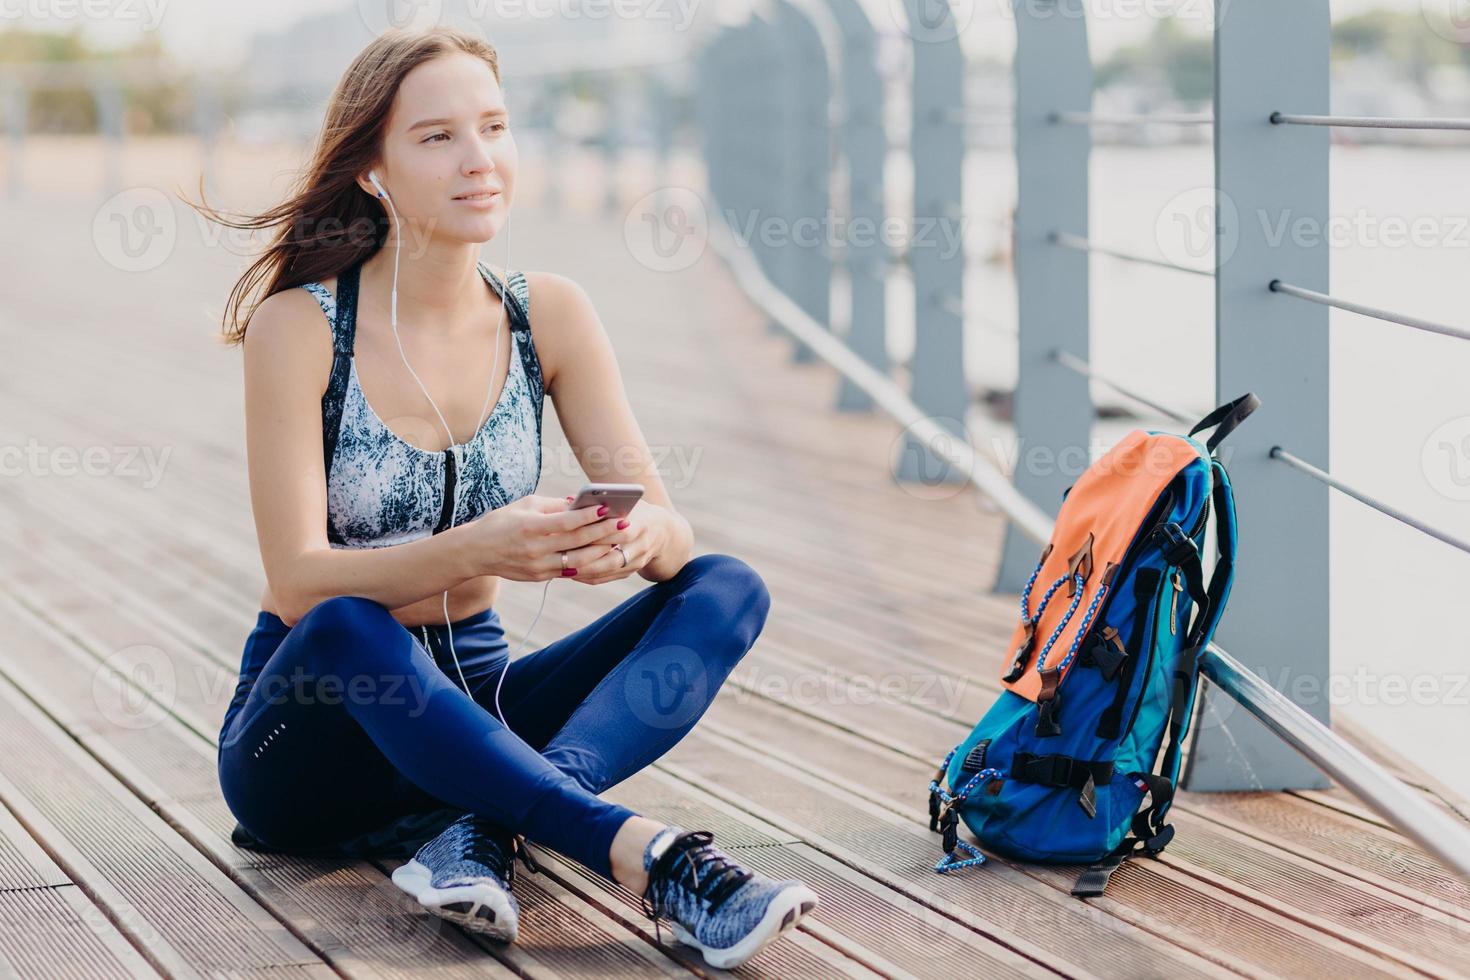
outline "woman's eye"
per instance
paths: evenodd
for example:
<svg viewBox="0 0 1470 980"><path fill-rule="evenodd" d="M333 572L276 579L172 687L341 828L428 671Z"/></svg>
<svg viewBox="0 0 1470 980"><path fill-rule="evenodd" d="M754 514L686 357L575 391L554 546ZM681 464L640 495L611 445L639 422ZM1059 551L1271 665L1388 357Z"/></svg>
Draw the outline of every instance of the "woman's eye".
<svg viewBox="0 0 1470 980"><path fill-rule="evenodd" d="M447 133L439 132L430 135L423 140L424 143L437 141L441 137L446 139L450 136ZM494 123L486 127L494 131L502 131L508 129L508 124L502 123Z"/></svg>

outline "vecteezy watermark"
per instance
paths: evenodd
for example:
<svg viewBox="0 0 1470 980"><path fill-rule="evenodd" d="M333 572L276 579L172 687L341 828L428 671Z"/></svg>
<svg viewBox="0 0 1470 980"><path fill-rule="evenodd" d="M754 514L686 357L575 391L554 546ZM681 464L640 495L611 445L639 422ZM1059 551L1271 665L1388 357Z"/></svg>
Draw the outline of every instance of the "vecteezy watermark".
<svg viewBox="0 0 1470 980"><path fill-rule="evenodd" d="M764 214L755 208L742 213L735 209L726 209L725 218L741 247L749 247L754 241L767 248L778 248L793 245L800 248L825 247L830 253L846 247L869 247L881 244L892 250L914 250L939 249L938 257L946 260L960 255L969 218L952 219L940 216L923 216L910 219L899 216L891 216L877 222L865 216L854 217L829 209L820 215L788 215Z"/></svg>
<svg viewBox="0 0 1470 980"><path fill-rule="evenodd" d="M173 447L167 444L161 448L147 445L92 446L80 447L64 444L56 445L44 444L30 436L24 445L0 445L0 478L31 477L73 477L79 475L91 477L145 477L141 485L146 489L153 489L160 482Z"/></svg>
<svg viewBox="0 0 1470 980"><path fill-rule="evenodd" d="M672 643L637 652L628 666L624 680L624 696L633 715L649 727L664 729L681 728L694 722L708 704L710 680L702 658L696 650Z"/></svg>
<svg viewBox="0 0 1470 980"><path fill-rule="evenodd" d="M1462 416L1446 421L1431 432L1424 441L1421 454L1422 470L1431 487L1446 498L1457 501L1470 501L1470 416Z"/></svg>
<svg viewBox="0 0 1470 980"><path fill-rule="evenodd" d="M1470 248L1470 215L1436 214L1414 215L1378 215L1361 208L1351 215L1341 214L1322 217L1294 213L1290 208L1272 213L1257 211L1264 243L1269 247L1278 248L1287 243L1300 249L1326 245L1333 248L1351 247L1368 248Z"/></svg>
<svg viewBox="0 0 1470 980"><path fill-rule="evenodd" d="M1023 472L1028 476L1043 477L1058 475L1075 480L1092 466L1100 474L1112 472L1122 475L1145 473L1163 476L1178 472L1180 464L1173 447L1159 441L1137 451L1117 454L1110 459L1106 455L1114 446L1093 437L1086 446L1075 444L1056 446L1039 443L1028 443L1025 438L1002 435L991 438L991 453L1000 462L1007 476L1014 477ZM1229 465L1229 455L1235 447L1221 446L1214 455L1225 465Z"/></svg>
<svg viewBox="0 0 1470 980"><path fill-rule="evenodd" d="M158 28L169 0L0 0L0 21L26 20L31 22L110 21L123 22L136 21L140 31L151 32Z"/></svg>
<svg viewBox="0 0 1470 980"><path fill-rule="evenodd" d="M253 687L272 706L290 705L298 707L316 705L334 706L342 704L408 706L407 717L416 718L428 710L431 695L419 675L411 671L374 673L358 672L346 675L334 671L310 672L302 665L294 666L289 674L271 673L259 679Z"/></svg>
<svg viewBox="0 0 1470 980"><path fill-rule="evenodd" d="M1213 257L1216 267L1224 267L1238 250L1243 237L1263 248L1363 248L1372 249L1431 248L1470 249L1470 214L1382 214L1361 208L1351 213L1319 215L1288 208L1272 209L1258 208L1243 212L1229 194L1212 187L1199 187L1177 194L1162 207L1155 221L1155 239L1163 258L1175 264L1206 271L1205 262Z"/></svg>
<svg viewBox="0 0 1470 980"><path fill-rule="evenodd" d="M346 220L333 214L293 218L289 229L282 232L288 241L309 242L315 249L348 246L362 248L375 244L381 235L379 218L364 215ZM234 254L249 255L258 252L261 246L260 231L248 228L238 228L220 223L195 212L195 219L201 243L207 248L222 248ZM398 231L387 234L387 241L391 244L400 240L404 257L417 258L424 254L439 223L438 215L422 219L399 214Z"/></svg>
<svg viewBox="0 0 1470 980"><path fill-rule="evenodd" d="M634 259L647 269L658 272L676 272L689 268L701 258L708 244L709 226L708 212L700 195L685 187L670 186L660 188L636 200L624 217L624 241Z"/></svg>
<svg viewBox="0 0 1470 980"><path fill-rule="evenodd" d="M827 665L821 669L801 668L779 672L753 664L742 664L732 675L738 703L756 697L800 707L851 705L920 705L944 715L954 715L961 708L968 686L966 678L929 670L893 671L880 674L839 672L835 666Z"/></svg>
<svg viewBox="0 0 1470 980"><path fill-rule="evenodd" d="M605 482L634 482L655 471L669 489L679 489L691 485L704 451L704 445L666 444L649 445L649 456L645 458L641 449L630 445L611 447L588 445L577 451L564 442L554 448L548 448L543 457L542 474L581 480L587 472L596 472L598 480Z"/></svg>
<svg viewBox="0 0 1470 980"><path fill-rule="evenodd" d="M1206 26L1217 24L1225 15L1231 0L955 0L949 4L941 0L887 0L890 17L898 28L916 42L943 42L956 38L980 16L987 21L1025 18L1031 21L1066 20L1094 24L1168 20Z"/></svg>
<svg viewBox="0 0 1470 980"><path fill-rule="evenodd" d="M145 186L125 189L107 199L98 209L93 220L92 235L95 248L102 259L119 270L130 272L144 272L157 268L171 256L177 240L177 223L170 198L155 188Z"/></svg>
<svg viewBox="0 0 1470 980"><path fill-rule="evenodd" d="M1437 35L1456 44L1470 44L1470 0L1420 0L1421 13L1429 28Z"/></svg>

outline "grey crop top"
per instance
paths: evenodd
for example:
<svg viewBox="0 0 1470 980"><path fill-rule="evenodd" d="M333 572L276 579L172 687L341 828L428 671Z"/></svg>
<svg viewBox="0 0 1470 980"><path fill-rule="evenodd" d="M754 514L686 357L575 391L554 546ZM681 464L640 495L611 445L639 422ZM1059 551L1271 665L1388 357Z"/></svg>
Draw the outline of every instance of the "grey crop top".
<svg viewBox="0 0 1470 980"><path fill-rule="evenodd" d="M456 481L460 482L459 510L452 521L457 526L533 492L539 483L542 457L541 447L543 380L528 321L529 289L523 273L510 273L506 302L513 354L499 399L480 429L457 454L451 449L434 452L417 447L393 433L367 402L358 379L353 352L360 266L358 262L337 276L337 297L318 281L302 285L318 300L333 331L334 356L330 380L322 399L324 460L327 476L327 533L331 547L385 547L438 533L450 527ZM503 294L499 279L481 262L477 268L498 299Z"/></svg>

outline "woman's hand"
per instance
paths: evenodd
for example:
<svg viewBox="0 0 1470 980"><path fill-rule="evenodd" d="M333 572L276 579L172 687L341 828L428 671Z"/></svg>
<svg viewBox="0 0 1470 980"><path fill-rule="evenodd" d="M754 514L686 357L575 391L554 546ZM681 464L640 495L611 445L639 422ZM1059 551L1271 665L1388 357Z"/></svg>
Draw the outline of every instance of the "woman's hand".
<svg viewBox="0 0 1470 980"><path fill-rule="evenodd" d="M564 576L560 552L567 552L566 568L583 574L577 562L609 550L608 544L592 544L610 539L616 520L599 515L604 505L568 510L569 499L530 494L485 514L464 526L473 529L478 537L472 544L481 572L516 581L541 581Z"/></svg>
<svg viewBox="0 0 1470 980"><path fill-rule="evenodd" d="M668 539L672 511L645 499L639 499L625 518L616 521L610 518L589 525L589 529L604 528L604 532L584 546L568 553L568 565L578 569L574 581L595 585L624 578L637 572L658 556ZM574 499L567 497L563 507Z"/></svg>

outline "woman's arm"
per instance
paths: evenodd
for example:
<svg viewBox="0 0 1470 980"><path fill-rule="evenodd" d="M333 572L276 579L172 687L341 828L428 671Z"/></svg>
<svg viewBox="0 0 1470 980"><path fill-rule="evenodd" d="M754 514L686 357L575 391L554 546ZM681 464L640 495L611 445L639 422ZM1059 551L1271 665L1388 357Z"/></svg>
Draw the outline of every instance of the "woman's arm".
<svg viewBox="0 0 1470 980"><path fill-rule="evenodd" d="M693 527L674 508L629 404L611 341L589 297L576 282L554 273L527 273L528 285L535 288L532 307L540 311L533 321L533 340L541 359L547 394L553 399L559 423L583 471L594 481L641 483L646 491L630 516L629 520L650 522L660 544L656 556L637 572L648 581L664 581L676 575L693 552Z"/></svg>
<svg viewBox="0 0 1470 980"><path fill-rule="evenodd" d="M332 359L331 331L325 327L317 302L304 290L288 289L266 298L251 318L244 343L246 441L252 509L266 578L282 619L290 626L320 601L339 595L364 596L393 609L442 592L485 572L478 547L480 537L469 522L409 543L373 549L331 549L326 538L326 499L321 408Z"/></svg>

